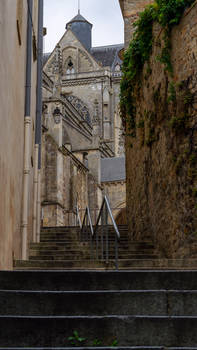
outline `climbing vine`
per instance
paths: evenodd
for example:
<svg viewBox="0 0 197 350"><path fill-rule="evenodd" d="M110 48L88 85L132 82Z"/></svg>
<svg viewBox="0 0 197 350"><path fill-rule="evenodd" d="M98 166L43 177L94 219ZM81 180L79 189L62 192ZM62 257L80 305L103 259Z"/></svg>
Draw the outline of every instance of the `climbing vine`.
<svg viewBox="0 0 197 350"><path fill-rule="evenodd" d="M195 0L155 0L155 2L147 7L139 16L139 18L134 25L136 29L134 35L133 39L124 55L123 68L122 67L123 75L120 90L120 102L121 114L123 121L128 123L128 130L130 130L130 134L135 137L136 121L136 96L135 92L137 87L140 87L140 78L145 62L148 62L147 74L151 74L151 69L149 65L149 59L152 52L153 40L153 23L158 22L161 26L163 30L163 47L160 55L155 58L164 65L164 68L172 77L173 73L173 69L171 61L171 44L170 37L173 26L178 24L186 8L192 5ZM173 86L171 86L171 94L173 98Z"/></svg>

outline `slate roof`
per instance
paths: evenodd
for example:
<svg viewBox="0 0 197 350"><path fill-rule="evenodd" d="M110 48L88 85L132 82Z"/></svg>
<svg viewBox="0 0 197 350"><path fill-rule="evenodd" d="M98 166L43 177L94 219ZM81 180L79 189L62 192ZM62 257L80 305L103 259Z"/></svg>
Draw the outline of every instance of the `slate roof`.
<svg viewBox="0 0 197 350"><path fill-rule="evenodd" d="M74 22L84 22L88 23L92 25L92 24L85 19L79 12L72 20L71 18L71 22L70 20L66 25L66 29L68 25L69 24L70 24Z"/></svg>
<svg viewBox="0 0 197 350"><path fill-rule="evenodd" d="M101 182L108 182L119 181L123 181L126 179L125 162L125 157L115 157L111 158L102 158L101 161Z"/></svg>
<svg viewBox="0 0 197 350"><path fill-rule="evenodd" d="M102 46L98 47L94 47L91 49L91 53L92 55L96 60L96 61L101 63L104 67L108 66L112 67L118 56L118 52L125 47L124 46L123 44L118 44L116 45ZM120 62L120 59L119 60Z"/></svg>

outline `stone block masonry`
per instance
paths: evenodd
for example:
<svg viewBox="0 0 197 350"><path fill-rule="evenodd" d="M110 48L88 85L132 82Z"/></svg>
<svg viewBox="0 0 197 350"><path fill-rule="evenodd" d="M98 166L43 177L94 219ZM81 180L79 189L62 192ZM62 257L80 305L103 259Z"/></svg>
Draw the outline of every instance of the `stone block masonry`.
<svg viewBox="0 0 197 350"><path fill-rule="evenodd" d="M127 136L126 141L127 187L127 202L129 226L132 237L139 240L151 238L157 245L162 257L194 257L196 253L195 244L197 237L197 128L197 21L197 8L196 3L191 9L186 10L180 24L173 29L169 39L172 45L171 60L173 67L173 78L165 70L163 64L156 59L161 53L163 45L163 32L159 25L154 24L154 39L153 50L149 65L145 65L141 78L141 87L135 91L137 104L136 123L136 137Z"/></svg>
<svg viewBox="0 0 197 350"><path fill-rule="evenodd" d="M125 39L125 48L127 48L129 44L132 34L133 36L134 30L133 23L137 20L138 16L139 13L143 11L145 7L153 2L153 0L119 0L122 12L124 18L124 22L125 26L124 29L125 29L124 33Z"/></svg>

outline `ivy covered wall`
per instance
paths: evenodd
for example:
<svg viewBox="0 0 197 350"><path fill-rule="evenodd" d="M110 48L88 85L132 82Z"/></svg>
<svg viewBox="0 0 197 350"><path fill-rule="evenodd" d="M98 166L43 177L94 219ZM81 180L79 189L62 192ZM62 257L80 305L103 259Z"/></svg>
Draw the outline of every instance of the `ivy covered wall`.
<svg viewBox="0 0 197 350"><path fill-rule="evenodd" d="M168 257L191 257L195 255L197 235L197 35L197 2L190 0L158 0L141 14L136 27L136 33L125 55L123 71L124 75L121 86L121 103L122 117L125 123L126 131L127 189L127 212L131 235L136 239L152 238L156 243L161 256Z"/></svg>

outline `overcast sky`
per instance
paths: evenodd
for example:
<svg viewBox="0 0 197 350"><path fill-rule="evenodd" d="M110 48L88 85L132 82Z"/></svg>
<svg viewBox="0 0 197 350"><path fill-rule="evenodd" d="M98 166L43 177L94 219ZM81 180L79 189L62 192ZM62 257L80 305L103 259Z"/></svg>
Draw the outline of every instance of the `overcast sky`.
<svg viewBox="0 0 197 350"><path fill-rule="evenodd" d="M81 0L81 13L87 20L93 24L93 33L92 31L93 46L98 46L116 44L124 42L124 25L118 0ZM78 0L44 0L44 26L47 27L47 36L45 36L45 41L44 48L45 52L51 52L65 31L65 26L78 12Z"/></svg>

